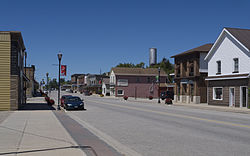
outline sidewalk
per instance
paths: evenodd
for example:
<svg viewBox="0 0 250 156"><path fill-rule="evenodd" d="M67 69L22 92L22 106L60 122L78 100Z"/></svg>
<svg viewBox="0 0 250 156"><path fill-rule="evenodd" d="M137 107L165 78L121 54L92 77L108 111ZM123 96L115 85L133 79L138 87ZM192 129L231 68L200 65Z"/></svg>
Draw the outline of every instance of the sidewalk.
<svg viewBox="0 0 250 156"><path fill-rule="evenodd" d="M69 155L76 156L81 156L86 154L79 148L73 148L73 146L77 146L76 142L72 138L58 120L53 112L53 108L48 106L44 101L44 97L38 97L27 100L28 104L21 108L23 110L11 112L5 113L7 112L0 112L0 115L5 116L5 119L0 122L0 155L6 155L31 156L50 155L57 156L65 156Z"/></svg>
<svg viewBox="0 0 250 156"><path fill-rule="evenodd" d="M233 107L218 106L208 105L207 103L201 104L191 104L181 103L177 103L173 101L173 105L176 106L188 107L190 108L199 109L212 110L226 112L232 112L237 113L250 114L250 109L245 108ZM129 97L127 101L130 102L141 102L145 103L158 104L158 99L154 99L150 100L145 98L139 98ZM118 100L123 100L123 98L122 97L118 97L106 96L103 98L110 98ZM164 99L163 101L162 99L160 104L166 105L165 104Z"/></svg>

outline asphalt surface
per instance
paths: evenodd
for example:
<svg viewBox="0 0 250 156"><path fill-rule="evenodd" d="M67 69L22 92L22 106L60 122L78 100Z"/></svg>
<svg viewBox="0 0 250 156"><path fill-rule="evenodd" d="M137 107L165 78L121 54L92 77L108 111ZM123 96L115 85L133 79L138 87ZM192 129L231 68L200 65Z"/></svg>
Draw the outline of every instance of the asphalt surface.
<svg viewBox="0 0 250 156"><path fill-rule="evenodd" d="M163 104L155 104L124 101L110 98L103 98L91 96L87 97L77 94L81 97L84 98L87 111L73 111L67 112L67 114L84 126L88 126L92 130L97 132L96 135L109 143L117 149L122 146L120 149L125 149L138 155L153 156L164 156L168 155L173 156L177 156L181 155L190 156L216 155L220 156L243 155L250 156L250 115L237 113L208 110L196 109L178 106L167 106Z"/></svg>

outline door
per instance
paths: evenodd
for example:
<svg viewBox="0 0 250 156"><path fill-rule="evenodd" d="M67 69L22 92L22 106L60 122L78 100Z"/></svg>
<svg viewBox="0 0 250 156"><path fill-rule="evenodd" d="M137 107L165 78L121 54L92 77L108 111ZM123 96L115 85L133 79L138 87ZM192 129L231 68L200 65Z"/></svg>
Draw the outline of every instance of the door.
<svg viewBox="0 0 250 156"><path fill-rule="evenodd" d="M230 88L229 91L229 106L234 107L235 105L235 89L234 88Z"/></svg>
<svg viewBox="0 0 250 156"><path fill-rule="evenodd" d="M240 87L240 97L241 95L240 100L241 102L240 107L247 107L247 95L248 97L247 92L247 87Z"/></svg>

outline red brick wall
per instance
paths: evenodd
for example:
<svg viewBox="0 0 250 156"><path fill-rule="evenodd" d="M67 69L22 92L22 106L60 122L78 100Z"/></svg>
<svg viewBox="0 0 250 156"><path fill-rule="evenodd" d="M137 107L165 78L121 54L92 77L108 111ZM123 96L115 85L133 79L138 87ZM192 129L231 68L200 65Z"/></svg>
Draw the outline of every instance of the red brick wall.
<svg viewBox="0 0 250 156"><path fill-rule="evenodd" d="M156 85L155 80L156 80L155 76L116 76L116 81L119 79L127 79L128 81L128 86L117 86L117 82L116 85L116 96L122 96L135 97L135 96L139 98L147 98L150 96L154 96L152 97L157 98L158 96L158 82ZM120 89L124 90L124 95L117 95L117 90L118 90ZM166 82L166 76L161 76L161 81L159 82L163 83ZM153 87L153 91L151 94L150 90L150 87ZM150 77L150 82L148 82L148 77ZM137 78L139 78L139 82L137 82ZM152 86L152 82L154 82L153 84Z"/></svg>

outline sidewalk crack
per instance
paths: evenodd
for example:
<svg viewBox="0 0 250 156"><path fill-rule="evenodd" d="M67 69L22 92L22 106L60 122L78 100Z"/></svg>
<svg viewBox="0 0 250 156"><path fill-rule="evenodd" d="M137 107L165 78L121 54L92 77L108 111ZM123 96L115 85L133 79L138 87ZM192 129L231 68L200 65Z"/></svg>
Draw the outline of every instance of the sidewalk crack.
<svg viewBox="0 0 250 156"><path fill-rule="evenodd" d="M25 135L25 130L27 126L28 122L28 118L30 117L28 117L25 122L25 125L22 131L21 137L18 143L17 147L17 151L16 156L20 148L21 143L23 139L24 133Z"/></svg>

